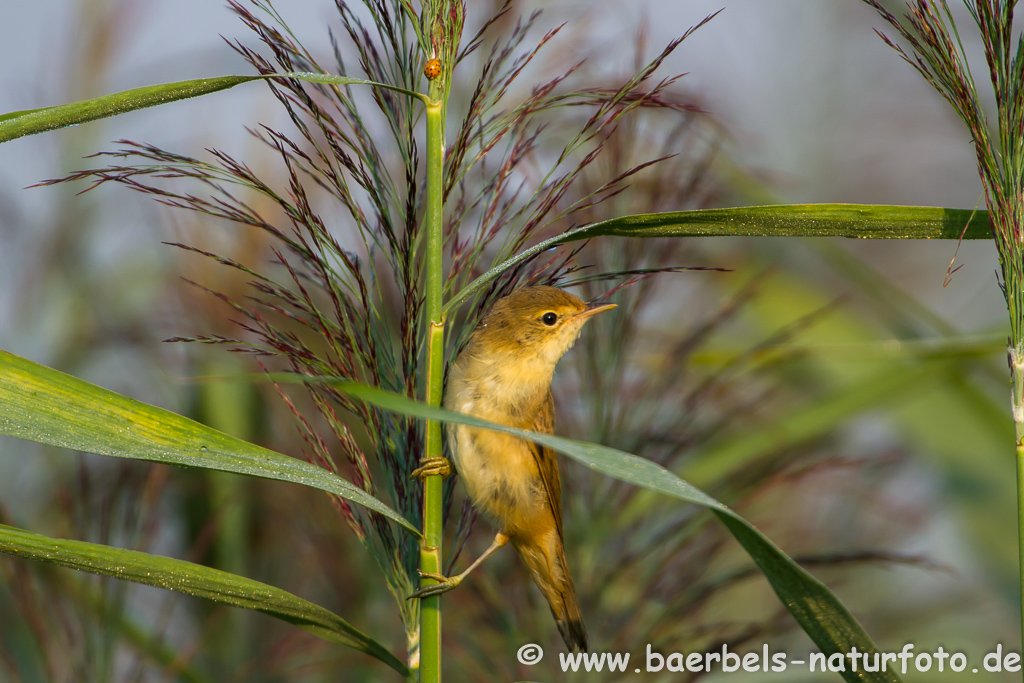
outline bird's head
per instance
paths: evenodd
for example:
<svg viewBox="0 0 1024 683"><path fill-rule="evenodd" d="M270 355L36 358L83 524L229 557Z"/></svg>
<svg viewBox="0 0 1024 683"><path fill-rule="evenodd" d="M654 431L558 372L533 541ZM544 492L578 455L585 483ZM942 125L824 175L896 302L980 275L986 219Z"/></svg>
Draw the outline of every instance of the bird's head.
<svg viewBox="0 0 1024 683"><path fill-rule="evenodd" d="M583 324L593 315L614 308L615 304L585 302L569 292L550 286L535 286L520 289L501 299L495 304L474 333L474 340L477 353L500 354L510 359L554 365L579 337Z"/></svg>

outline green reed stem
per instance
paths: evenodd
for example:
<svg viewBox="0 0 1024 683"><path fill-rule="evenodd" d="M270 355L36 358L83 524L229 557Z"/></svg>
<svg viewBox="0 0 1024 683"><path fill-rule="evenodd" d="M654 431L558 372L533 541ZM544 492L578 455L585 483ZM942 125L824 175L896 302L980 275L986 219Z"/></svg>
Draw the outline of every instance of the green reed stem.
<svg viewBox="0 0 1024 683"><path fill-rule="evenodd" d="M426 207L426 271L427 369L426 403L440 407L442 399L444 368L444 317L442 309L443 280L443 199L442 195L443 163L443 106L437 81L432 81L430 89L431 102L426 109L427 134ZM442 552L443 532L442 477L434 475L426 478L424 486L423 539L421 546L420 569L425 572L440 573L442 569ZM421 600L421 646L420 683L439 683L441 679L441 619L440 596L432 596ZM443 456L441 424L436 421L426 421L425 457L439 457ZM435 583L432 579L423 579L423 586Z"/></svg>
<svg viewBox="0 0 1024 683"><path fill-rule="evenodd" d="M236 574L246 575L248 561L248 532L250 520L250 506L247 494L248 481L228 472L208 471L214 513L219 521L213 547L217 568ZM211 381L201 387L201 411L203 420L207 425L241 439L252 441L256 438L253 417L258 409L254 385L243 381ZM246 616L241 611L233 610L224 615L225 627L210 634L214 645L221 655L223 667L234 671L244 663L249 635ZM244 375L243 367L235 356L211 363L206 374L211 377L232 377Z"/></svg>
<svg viewBox="0 0 1024 683"><path fill-rule="evenodd" d="M1021 596L1022 641L1024 641L1024 349L1019 344L1008 349L1012 381L1011 404L1015 426L1017 487L1019 576Z"/></svg>

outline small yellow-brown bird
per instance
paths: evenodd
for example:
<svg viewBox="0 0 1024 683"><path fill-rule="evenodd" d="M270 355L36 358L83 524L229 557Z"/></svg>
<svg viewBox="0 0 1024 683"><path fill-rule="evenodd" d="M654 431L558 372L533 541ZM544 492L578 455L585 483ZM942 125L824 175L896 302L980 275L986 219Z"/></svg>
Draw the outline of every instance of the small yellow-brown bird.
<svg viewBox="0 0 1024 683"><path fill-rule="evenodd" d="M566 646L575 652L587 650L587 635L564 553L559 472L555 454L549 449L507 434L452 424L447 430L457 470L476 509L499 530L489 549L459 576L424 575L442 582L416 591L415 598L438 594L456 587L468 573L503 546L510 542L523 560L550 607ZM554 407L550 387L556 364L577 339L586 320L597 313L613 308L614 304L590 304L556 287L525 287L498 301L478 326L450 371L444 402L446 408L497 423L548 434L554 432Z"/></svg>

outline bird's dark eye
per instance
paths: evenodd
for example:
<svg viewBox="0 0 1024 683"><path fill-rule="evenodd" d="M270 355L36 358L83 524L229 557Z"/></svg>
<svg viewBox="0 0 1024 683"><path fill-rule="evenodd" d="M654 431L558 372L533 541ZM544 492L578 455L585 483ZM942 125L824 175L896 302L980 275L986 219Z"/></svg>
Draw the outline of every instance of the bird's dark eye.
<svg viewBox="0 0 1024 683"><path fill-rule="evenodd" d="M548 312L543 315L541 319L544 324L549 326L553 326L557 322L558 318L557 314L553 312Z"/></svg>

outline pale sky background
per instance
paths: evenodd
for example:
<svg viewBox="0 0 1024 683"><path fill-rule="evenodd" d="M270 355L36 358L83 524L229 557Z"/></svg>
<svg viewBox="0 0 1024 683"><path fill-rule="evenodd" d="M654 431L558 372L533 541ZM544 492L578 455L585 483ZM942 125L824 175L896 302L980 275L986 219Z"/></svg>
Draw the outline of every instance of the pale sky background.
<svg viewBox="0 0 1024 683"><path fill-rule="evenodd" d="M663 72L688 71L685 82L728 127L738 141L733 152L741 165L768 178L779 201L919 204L972 208L982 196L968 134L947 104L872 32L882 24L871 8L855 0L693 0L666 2L636 1L610 4L587 15L610 60L631 58L630 41L639 22L649 19L651 51L719 8L725 11L683 43ZM0 58L6 66L0 82L0 109L7 111L42 106L156 82L248 71L217 35L254 42L239 21L216 0L121 0L123 26L114 32L115 67L95 80L81 73L69 83L69 62L81 53L76 27L116 0L45 0L29 3L8 3L0 33ZM918 294L945 317L968 330L999 325L1006 314L994 281L995 253L991 243L963 245L957 262L965 265L948 288L941 287L953 244L874 243L855 246L893 280ZM121 137L155 142L176 149L199 133L200 142L226 147L245 138L241 127L280 116L264 89L253 85L156 110L151 109L93 125L83 153L114 147L108 142ZM32 183L77 168L73 159L60 159L63 131L4 144L0 151L0 198L26 212L46 211L55 190L19 190ZM326 47L324 25L336 25L333 3L316 0L290 0L276 4L308 44ZM550 3L548 22L580 19L592 3ZM0 227L18 218L7 208L0 215ZM10 250L1 259L18 259Z"/></svg>

